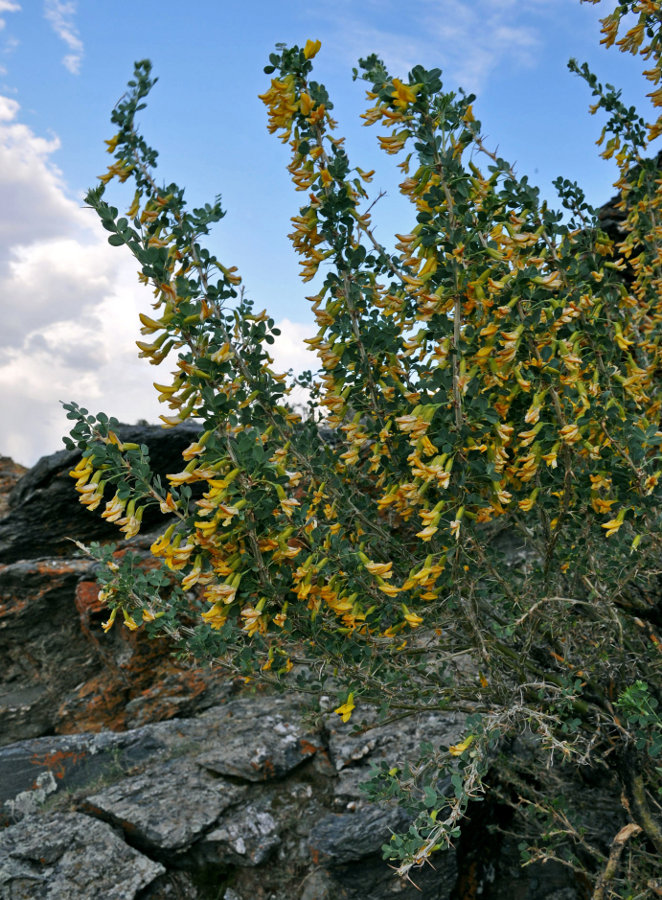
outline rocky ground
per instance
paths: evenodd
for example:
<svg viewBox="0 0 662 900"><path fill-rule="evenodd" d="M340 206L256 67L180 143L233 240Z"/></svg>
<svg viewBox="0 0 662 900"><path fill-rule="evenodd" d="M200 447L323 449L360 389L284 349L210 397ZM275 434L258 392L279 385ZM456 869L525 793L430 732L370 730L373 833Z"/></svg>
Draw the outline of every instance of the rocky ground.
<svg viewBox="0 0 662 900"><path fill-rule="evenodd" d="M64 451L45 458L27 473L6 458L0 461L0 899L135 900L178 898L209 900L414 900L583 900L587 890L568 870L553 863L520 868L516 839L495 832L493 825L508 824L508 811L480 803L458 846L414 874L414 884L398 879L380 853L393 830L407 829L407 815L395 806L369 804L359 788L373 764L386 759L390 766L414 759L422 740L450 744L462 733L461 717L449 713L428 714L389 725L378 724L369 710L358 733L354 721L344 726L331 711L314 711L300 695L274 695L227 679L218 671L176 661L164 640L152 641L121 628L104 635L94 568L70 540L117 539L116 531L78 505L68 474L77 454ZM129 428L123 439L148 444L160 472L175 471L181 450L191 439L187 429L146 428ZM607 836L618 828L618 808L594 793L589 799L592 810L603 808Z"/></svg>

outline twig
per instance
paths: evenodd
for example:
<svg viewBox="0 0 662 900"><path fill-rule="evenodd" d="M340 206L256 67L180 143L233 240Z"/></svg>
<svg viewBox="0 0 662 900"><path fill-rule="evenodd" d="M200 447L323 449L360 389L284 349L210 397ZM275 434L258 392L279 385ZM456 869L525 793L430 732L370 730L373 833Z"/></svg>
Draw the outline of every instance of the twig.
<svg viewBox="0 0 662 900"><path fill-rule="evenodd" d="M604 900L605 896L605 889L607 885L615 876L625 845L630 838L642 832L642 828L634 823L630 823L622 828L613 839L607 864L604 870L600 875L596 883L591 900Z"/></svg>

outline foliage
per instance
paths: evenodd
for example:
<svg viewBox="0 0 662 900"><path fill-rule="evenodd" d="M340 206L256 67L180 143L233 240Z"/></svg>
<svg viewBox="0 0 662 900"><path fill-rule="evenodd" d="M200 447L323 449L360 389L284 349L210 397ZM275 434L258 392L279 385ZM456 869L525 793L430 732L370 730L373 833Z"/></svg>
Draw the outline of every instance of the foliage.
<svg viewBox="0 0 662 900"><path fill-rule="evenodd" d="M68 444L84 453L73 474L82 501L134 536L146 506L158 504L168 524L150 548L176 590L151 582L137 586L118 563L102 588L113 618L120 609L126 624L161 623L191 651L220 659L233 670L317 692L330 680L339 692L338 714L346 721L360 704L378 703L386 716L449 708L468 712L466 738L454 747L425 748L419 768L378 773L372 794L396 796L417 814L411 829L384 849L403 874L458 837L469 804L493 788L516 806L526 860L555 858L598 879L601 896L643 896L662 846L659 711L660 408L661 245L659 169L645 152L662 127L645 121L585 67L572 63L608 115L603 156L618 160L622 239L605 234L579 186L558 178L559 211L540 200L539 191L485 144L472 110L473 96L444 90L440 71L416 67L401 81L372 55L354 73L369 85L365 123L382 127L381 149L401 158L402 192L412 205L413 224L389 250L374 237L367 187L372 175L351 164L325 88L311 78L318 40L302 48L278 46L265 71L274 77L263 95L269 126L291 150L290 175L304 199L290 236L306 282L318 278L311 304L320 330L307 342L317 355L321 371L310 379L310 416L304 422L286 402L293 382L275 371L268 350L278 332L266 312L256 313L240 288L240 277L200 243L223 214L219 199L191 212L178 185L159 186L153 176L157 155L138 132L135 118L154 82L148 61L138 63L127 94L111 114L118 133L106 143L115 160L88 196L114 246L127 245L154 291L154 318L141 314L140 355L157 364L174 355L172 381L154 386L172 413L161 417L167 427L191 418L200 423L200 436L183 454L183 468L163 482L151 473L146 448L123 444L112 421L67 404L74 426ZM618 846L630 857L624 874L552 793L549 761L615 778L636 826ZM648 59L647 79L660 83L660 0L627 0L603 20L604 42ZM490 773L516 737L532 743L535 763L502 765L498 785ZM125 217L104 200L107 182L133 180L136 195ZM545 841L560 821L562 841ZM661 107L661 88L649 95Z"/></svg>

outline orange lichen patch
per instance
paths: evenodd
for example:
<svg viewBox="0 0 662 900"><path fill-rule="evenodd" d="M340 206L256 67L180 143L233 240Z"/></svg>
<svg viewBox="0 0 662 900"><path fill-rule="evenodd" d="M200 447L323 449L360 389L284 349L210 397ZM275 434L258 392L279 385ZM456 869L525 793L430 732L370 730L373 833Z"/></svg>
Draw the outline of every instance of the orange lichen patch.
<svg viewBox="0 0 662 900"><path fill-rule="evenodd" d="M107 670L81 685L73 697L69 697L60 707L56 732L62 734L70 734L85 731L98 732L104 730L124 731L128 727L125 707L128 700L128 691L124 679L118 678L119 672L112 673Z"/></svg>
<svg viewBox="0 0 662 900"><path fill-rule="evenodd" d="M34 754L30 761L31 764L39 767L49 769L58 780L62 780L66 773L67 769L72 767L84 759L86 754L82 752L55 751L47 754ZM36 780L32 787L34 791L40 786Z"/></svg>
<svg viewBox="0 0 662 900"><path fill-rule="evenodd" d="M19 479L27 472L26 468L16 463L8 457L0 456L0 518L9 512L9 493Z"/></svg>
<svg viewBox="0 0 662 900"><path fill-rule="evenodd" d="M313 755L318 752L322 748L312 743L305 739L299 739L299 747L302 755Z"/></svg>
<svg viewBox="0 0 662 900"><path fill-rule="evenodd" d="M95 581L81 581L76 588L74 601L82 622L89 623L90 616L95 613L105 612L105 604L98 599L99 593L99 584Z"/></svg>
<svg viewBox="0 0 662 900"><path fill-rule="evenodd" d="M254 769L262 774L265 780L270 780L274 778L276 774L276 770L274 764L269 758L260 763L251 763L251 765Z"/></svg>
<svg viewBox="0 0 662 900"><path fill-rule="evenodd" d="M47 559L45 560L37 560L30 563L34 571L51 579L61 576L79 573L89 565L86 561L74 560L67 561ZM45 583L48 590L52 589L51 583Z"/></svg>
<svg viewBox="0 0 662 900"><path fill-rule="evenodd" d="M133 649L126 662L117 665L109 664L103 671L80 686L74 695L67 698L58 711L57 732L65 734L86 731L97 732L106 729L121 731L139 724L170 719L180 714L183 706L193 702L207 691L210 677L198 669L192 669L170 659L166 640L151 640L144 636L122 630L117 639L123 645L130 644ZM127 705L133 701L133 712L127 713Z"/></svg>
<svg viewBox="0 0 662 900"><path fill-rule="evenodd" d="M28 596L22 597L12 597L10 601L6 603L0 603L0 621L4 618L15 617L19 617L24 610L32 604L32 598Z"/></svg>

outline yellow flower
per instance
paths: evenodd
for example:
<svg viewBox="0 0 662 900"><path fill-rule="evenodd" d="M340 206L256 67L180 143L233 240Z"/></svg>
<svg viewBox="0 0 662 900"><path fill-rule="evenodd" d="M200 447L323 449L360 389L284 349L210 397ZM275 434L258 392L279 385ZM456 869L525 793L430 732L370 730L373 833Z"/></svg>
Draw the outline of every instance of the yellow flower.
<svg viewBox="0 0 662 900"><path fill-rule="evenodd" d="M110 522L116 522L122 515L127 502L126 499L122 500L115 494L111 501L106 502L105 509L101 514L101 517L106 519Z"/></svg>
<svg viewBox="0 0 662 900"><path fill-rule="evenodd" d="M194 482L200 480L198 475L193 471L187 471L185 470L179 473L167 474L166 477L174 487L182 484Z"/></svg>
<svg viewBox="0 0 662 900"><path fill-rule="evenodd" d="M510 438L514 430L514 426L503 424L498 424L495 429L499 437L502 441L507 442Z"/></svg>
<svg viewBox="0 0 662 900"><path fill-rule="evenodd" d="M407 607L403 603L404 615L404 619L409 625L412 629L419 627L424 621L422 617L416 614L409 611Z"/></svg>
<svg viewBox="0 0 662 900"><path fill-rule="evenodd" d="M416 94L419 86L411 86L403 84L398 78L393 78L393 90L391 95L394 99L394 105L404 110L410 103L416 102Z"/></svg>
<svg viewBox="0 0 662 900"><path fill-rule="evenodd" d="M346 702L334 710L335 713L339 715L344 723L348 722L355 707L353 699L354 695L352 691L349 695Z"/></svg>
<svg viewBox="0 0 662 900"><path fill-rule="evenodd" d="M317 54L321 47L321 41L308 39L306 42L304 49L304 55L306 59L311 59Z"/></svg>
<svg viewBox="0 0 662 900"><path fill-rule="evenodd" d="M261 612L257 609L249 605L245 607L241 610L241 616L245 622L242 628L249 636L253 636L256 632L263 633L266 629Z"/></svg>
<svg viewBox="0 0 662 900"><path fill-rule="evenodd" d="M207 612L201 614L206 623L214 630L220 630L225 624L228 614L226 609L217 603L212 606Z"/></svg>
<svg viewBox="0 0 662 900"><path fill-rule="evenodd" d="M596 496L592 498L591 503L592 507L596 513L603 514L610 512L610 508L616 501L615 499L605 500Z"/></svg>
<svg viewBox="0 0 662 900"><path fill-rule="evenodd" d="M533 279L534 283L550 289L554 289L561 286L561 278L559 272L553 272L545 276L540 276Z"/></svg>
<svg viewBox="0 0 662 900"><path fill-rule="evenodd" d="M314 102L310 96L307 92L302 92L300 96L300 107L302 115L308 116L311 111L314 107Z"/></svg>
<svg viewBox="0 0 662 900"><path fill-rule="evenodd" d="M582 439L577 424L569 424L560 429L559 433L565 443L572 444Z"/></svg>
<svg viewBox="0 0 662 900"><path fill-rule="evenodd" d="M170 540L173 534L175 526L173 524L151 544L150 551L154 556L159 556L163 554L170 545Z"/></svg>
<svg viewBox="0 0 662 900"><path fill-rule="evenodd" d="M372 561L365 563L365 567L372 575L388 578L392 577L392 562L384 563L378 563Z"/></svg>
<svg viewBox="0 0 662 900"><path fill-rule="evenodd" d="M129 630L134 631L138 629L138 625L129 613L123 610L124 624Z"/></svg>
<svg viewBox="0 0 662 900"><path fill-rule="evenodd" d="M280 501L281 508L287 517L290 518L292 515L294 509L300 505L299 501L293 498L285 499Z"/></svg>
<svg viewBox="0 0 662 900"><path fill-rule="evenodd" d="M535 439L543 426L539 421L533 428L521 431L517 434L520 440L520 446L523 447L529 446Z"/></svg>
<svg viewBox="0 0 662 900"><path fill-rule="evenodd" d="M237 586L225 583L221 584L213 584L207 587L204 594L205 599L216 604L221 602L227 605L231 604L234 600L237 592Z"/></svg>
<svg viewBox="0 0 662 900"><path fill-rule="evenodd" d="M388 584L388 583L379 579L379 588L381 591L389 596L395 596L399 593L401 589L392 584Z"/></svg>
<svg viewBox="0 0 662 900"><path fill-rule="evenodd" d="M429 525L416 534L417 537L424 541L429 541L434 535L438 531L438 527L434 525Z"/></svg>
<svg viewBox="0 0 662 900"><path fill-rule="evenodd" d="M391 97L393 97L394 105L400 107L400 109L406 109L409 104L416 102L416 92L408 85L401 82L399 78L393 78L393 89L391 92Z"/></svg>
<svg viewBox="0 0 662 900"><path fill-rule="evenodd" d="M606 537L609 537L618 531L623 523L626 509L622 508L616 517L602 524L601 527L606 530Z"/></svg>
<svg viewBox="0 0 662 900"><path fill-rule="evenodd" d="M454 756L461 756L469 747L475 739L474 735L469 734L466 739L457 745L453 745L449 747L449 753Z"/></svg>
<svg viewBox="0 0 662 900"><path fill-rule="evenodd" d="M118 608L116 606L111 612L109 619L106 622L102 623L102 628L104 632L108 632L112 627L116 618Z"/></svg>
<svg viewBox="0 0 662 900"><path fill-rule="evenodd" d="M181 586L183 590L188 591L197 583L200 578L201 574L202 559L199 554L196 558L194 565L191 571L182 579Z"/></svg>
<svg viewBox="0 0 662 900"><path fill-rule="evenodd" d="M170 492L168 492L167 496L159 501L160 509L165 516L171 512L176 512L177 506Z"/></svg>

